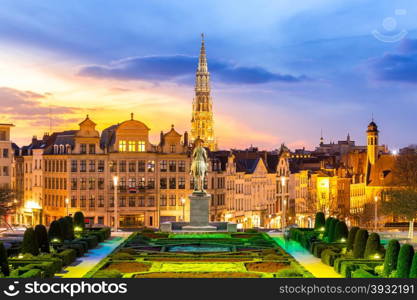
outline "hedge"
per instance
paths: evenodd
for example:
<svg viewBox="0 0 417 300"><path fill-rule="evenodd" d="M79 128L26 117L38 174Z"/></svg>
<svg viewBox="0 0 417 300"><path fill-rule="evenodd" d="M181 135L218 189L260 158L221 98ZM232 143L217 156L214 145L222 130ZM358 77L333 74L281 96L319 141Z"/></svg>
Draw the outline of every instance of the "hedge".
<svg viewBox="0 0 417 300"><path fill-rule="evenodd" d="M67 222L69 226L68 229L69 232L68 233L69 239L72 240L75 238L74 231L74 222L72 217L71 216L67 216L63 218L67 221Z"/></svg>
<svg viewBox="0 0 417 300"><path fill-rule="evenodd" d="M300 243L304 248L309 249L313 241L317 240L318 233L313 230L314 229L306 228L291 228L289 231L289 238L296 241Z"/></svg>
<svg viewBox="0 0 417 300"><path fill-rule="evenodd" d="M321 230L325 225L325 216L323 212L317 212L315 218L315 222L314 229L317 230Z"/></svg>
<svg viewBox="0 0 417 300"><path fill-rule="evenodd" d="M56 221L52 221L50 225L48 235L50 243L51 242L56 243L60 243L64 241L64 237L63 234L62 229L59 223L55 220Z"/></svg>
<svg viewBox="0 0 417 300"><path fill-rule="evenodd" d="M379 256L378 258L380 258L382 257L381 252L381 247L380 238L379 234L375 233L371 233L368 238L367 240L365 249L364 254L364 258L376 258L375 256L377 255Z"/></svg>
<svg viewBox="0 0 417 300"><path fill-rule="evenodd" d="M329 225L329 230L328 234L327 239L329 242L334 242L335 240L335 232L337 224L340 222L338 219L332 219Z"/></svg>
<svg viewBox="0 0 417 300"><path fill-rule="evenodd" d="M347 249L348 251L353 250L353 248L355 240L356 235L360 228L358 227L352 227L349 232L348 236L347 245Z"/></svg>
<svg viewBox="0 0 417 300"><path fill-rule="evenodd" d="M74 214L74 229L80 228L82 232L85 228L85 220L84 216L82 212L79 211Z"/></svg>
<svg viewBox="0 0 417 300"><path fill-rule="evenodd" d="M341 249L334 247L330 247L332 248L328 248L321 252L321 261L326 264L333 267L335 259L342 257Z"/></svg>
<svg viewBox="0 0 417 300"><path fill-rule="evenodd" d="M414 254L410 270L409 278L417 278L417 252L415 253Z"/></svg>
<svg viewBox="0 0 417 300"><path fill-rule="evenodd" d="M50 252L50 246L49 244L47 230L45 226L40 224L39 224L37 225L36 225L34 230L35 232L35 236L39 247L41 251L41 252L48 253Z"/></svg>
<svg viewBox="0 0 417 300"><path fill-rule="evenodd" d="M354 278L378 278L378 276L373 274L372 269L373 268L365 268L361 267L355 270L356 271L351 272L351 277Z"/></svg>
<svg viewBox="0 0 417 300"><path fill-rule="evenodd" d="M86 235L79 239L82 241L86 241L88 244L88 248L90 249L95 248L98 244L98 240L97 236L93 235Z"/></svg>
<svg viewBox="0 0 417 300"><path fill-rule="evenodd" d="M7 252L2 242L0 242L0 271L6 276L8 276L10 273L8 261Z"/></svg>
<svg viewBox="0 0 417 300"><path fill-rule="evenodd" d="M123 274L120 271L116 270L101 270L97 272L91 277L94 278L122 278Z"/></svg>
<svg viewBox="0 0 417 300"><path fill-rule="evenodd" d="M35 233L34 229L30 227L31 228L27 228L24 234L21 253L22 252L23 254L28 253L34 255L34 256L39 255L39 248L36 237L35 238Z"/></svg>
<svg viewBox="0 0 417 300"><path fill-rule="evenodd" d="M55 257L51 255L47 255L49 256L39 256L35 257L31 256L22 258L24 259L14 258L9 260L9 264L15 266L24 266L30 264L39 264L44 262L48 262L52 264L52 267L54 271L54 273L60 272L63 266L63 262L61 258Z"/></svg>
<svg viewBox="0 0 417 300"><path fill-rule="evenodd" d="M364 229L359 229L355 236L355 238L353 250L353 257L356 258L363 258L368 237L368 231Z"/></svg>
<svg viewBox="0 0 417 300"><path fill-rule="evenodd" d="M20 273L19 270L15 270L10 274L10 278L42 278L42 274L43 272L39 269L32 269L28 270L22 270Z"/></svg>
<svg viewBox="0 0 417 300"><path fill-rule="evenodd" d="M332 221L335 218L330 217L326 219L325 224L325 229L323 237L324 235L324 237L328 237L329 233L329 231L330 225Z"/></svg>
<svg viewBox="0 0 417 300"><path fill-rule="evenodd" d="M351 272L361 267L362 266L366 266L374 268L378 266L383 264L383 260L378 260L358 259L357 259L341 257L334 260L334 270L346 278L351 278Z"/></svg>
<svg viewBox="0 0 417 300"><path fill-rule="evenodd" d="M72 239L71 234L70 225L66 218L61 218L58 220L59 226L60 224L63 240L70 240Z"/></svg>
<svg viewBox="0 0 417 300"><path fill-rule="evenodd" d="M410 273L411 266L414 254L414 250L412 246L408 244L405 244L401 246L399 253L397 264L396 277L399 278L408 278Z"/></svg>
<svg viewBox="0 0 417 300"><path fill-rule="evenodd" d="M56 256L62 259L64 265L67 266L74 262L76 258L76 251L73 249L66 249L56 254Z"/></svg>
<svg viewBox="0 0 417 300"><path fill-rule="evenodd" d="M349 231L347 226L345 222L343 221L339 222L338 222L335 229L334 241L339 242L346 241Z"/></svg>
<svg viewBox="0 0 417 300"><path fill-rule="evenodd" d="M400 245L398 241L398 240L393 239L395 240L391 240L388 244L384 262L383 271L383 276L388 277L389 277L392 272L397 269L397 262L400 249Z"/></svg>
<svg viewBox="0 0 417 300"><path fill-rule="evenodd" d="M317 242L312 243L311 252L315 257L320 258L321 258L322 254L323 251L327 249L337 248L341 250L347 244L343 243L335 243Z"/></svg>

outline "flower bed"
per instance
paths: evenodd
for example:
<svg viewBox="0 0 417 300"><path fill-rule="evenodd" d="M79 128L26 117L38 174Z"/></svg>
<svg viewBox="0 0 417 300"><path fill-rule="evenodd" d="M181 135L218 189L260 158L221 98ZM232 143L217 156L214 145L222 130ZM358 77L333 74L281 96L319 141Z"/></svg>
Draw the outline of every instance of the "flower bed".
<svg viewBox="0 0 417 300"><path fill-rule="evenodd" d="M275 262L251 262L253 263L249 263L245 264L247 270L251 272L263 272L274 273L279 271L280 270L284 269L289 268L289 263Z"/></svg>
<svg viewBox="0 0 417 300"><path fill-rule="evenodd" d="M169 272L161 273L155 272L157 273L138 274L133 277L136 278L259 278L263 276L261 274L245 272L215 272L195 273L187 272L175 273Z"/></svg>
<svg viewBox="0 0 417 300"><path fill-rule="evenodd" d="M150 264L148 264L137 262L113 262L104 268L104 270L116 270L122 273L127 273L140 272L149 271L150 267Z"/></svg>

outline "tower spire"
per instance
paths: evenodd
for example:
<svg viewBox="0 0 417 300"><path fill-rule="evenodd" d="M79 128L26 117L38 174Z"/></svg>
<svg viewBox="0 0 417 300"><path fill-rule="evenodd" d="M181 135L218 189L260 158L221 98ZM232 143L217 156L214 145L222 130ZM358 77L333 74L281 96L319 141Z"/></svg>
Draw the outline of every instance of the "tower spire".
<svg viewBox="0 0 417 300"><path fill-rule="evenodd" d="M198 67L197 72L208 73L207 59L206 54L204 37L204 33L201 33L201 47L200 51Z"/></svg>

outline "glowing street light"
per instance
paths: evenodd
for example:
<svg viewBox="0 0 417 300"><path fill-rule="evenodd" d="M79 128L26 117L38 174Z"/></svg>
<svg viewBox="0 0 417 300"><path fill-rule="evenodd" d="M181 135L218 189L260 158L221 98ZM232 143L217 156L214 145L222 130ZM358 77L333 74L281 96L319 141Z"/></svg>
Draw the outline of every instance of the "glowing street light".
<svg viewBox="0 0 417 300"><path fill-rule="evenodd" d="M118 186L118 180L119 180L118 176L113 176L114 190L114 231L117 232L118 228L118 201L117 196L118 196L117 192Z"/></svg>

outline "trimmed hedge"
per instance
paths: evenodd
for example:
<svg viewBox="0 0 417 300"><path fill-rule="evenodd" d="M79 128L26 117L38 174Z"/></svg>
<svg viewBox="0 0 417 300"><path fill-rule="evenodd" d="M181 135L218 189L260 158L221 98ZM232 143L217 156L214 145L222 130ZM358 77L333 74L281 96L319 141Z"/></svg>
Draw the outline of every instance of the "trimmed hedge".
<svg viewBox="0 0 417 300"><path fill-rule="evenodd" d="M49 243L47 230L45 226L41 224L37 224L39 225L36 225L34 230L36 239L41 252L48 253L50 252L50 247Z"/></svg>
<svg viewBox="0 0 417 300"><path fill-rule="evenodd" d="M363 258L368 237L368 231L364 229L359 229L355 236L355 238L353 250L353 257L356 258Z"/></svg>
<svg viewBox="0 0 417 300"><path fill-rule="evenodd" d="M67 216L63 218L67 221L67 222L69 226L68 229L68 235L70 240L73 240L75 238L74 229L74 222L72 217L71 216Z"/></svg>
<svg viewBox="0 0 417 300"><path fill-rule="evenodd" d="M326 264L333 267L335 259L342 257L341 249L335 247L331 247L326 249L321 253L321 261Z"/></svg>
<svg viewBox="0 0 417 300"><path fill-rule="evenodd" d="M315 222L314 229L316 230L320 230L325 227L325 216L323 212L317 212L315 218Z"/></svg>
<svg viewBox="0 0 417 300"><path fill-rule="evenodd" d="M332 220L334 220L334 218L330 217L326 219L325 224L325 230L323 236L324 238L328 237L329 233L330 223L331 225Z"/></svg>
<svg viewBox="0 0 417 300"><path fill-rule="evenodd" d="M388 244L384 262L383 271L383 276L388 277L389 277L392 272L397 269L397 262L400 249L400 245L398 241L399 240L391 240Z"/></svg>
<svg viewBox="0 0 417 300"><path fill-rule="evenodd" d="M373 274L372 269L373 268L365 267L359 267L361 268L357 269L351 273L351 277L354 278L378 278L378 276Z"/></svg>
<svg viewBox="0 0 417 300"><path fill-rule="evenodd" d="M72 249L66 249L56 254L56 256L62 259L64 265L67 266L74 262L76 258L76 250Z"/></svg>
<svg viewBox="0 0 417 300"><path fill-rule="evenodd" d="M334 241L338 242L342 242L342 238L345 242L347 238L349 231L347 226L345 222L343 221L339 222L338 222L335 229Z"/></svg>
<svg viewBox="0 0 417 300"><path fill-rule="evenodd" d="M352 227L349 232L348 236L347 245L347 250L349 251L353 250L355 239L356 235L360 228L358 227Z"/></svg>
<svg viewBox="0 0 417 300"><path fill-rule="evenodd" d="M332 219L329 225L329 230L327 238L328 242L334 242L335 240L335 232L337 224L340 222L338 219Z"/></svg>
<svg viewBox="0 0 417 300"><path fill-rule="evenodd" d="M9 277L12 278L43 278L42 274L43 272L39 269L32 269L28 270L25 269L21 270L13 270Z"/></svg>
<svg viewBox="0 0 417 300"><path fill-rule="evenodd" d="M366 266L374 268L378 266L383 264L383 260L378 260L358 259L341 257L334 260L334 270L346 278L351 278L351 273L355 270L363 266Z"/></svg>
<svg viewBox="0 0 417 300"><path fill-rule="evenodd" d="M379 234L375 233L371 233L368 238L367 240L365 249L364 254L364 258L375 258L375 255L379 255L380 259L382 257L381 252L381 247L380 238Z"/></svg>
<svg viewBox="0 0 417 300"><path fill-rule="evenodd" d="M74 229L78 227L79 228L81 228L81 231L84 231L85 227L85 219L83 213L80 211L79 211L74 214Z"/></svg>
<svg viewBox="0 0 417 300"><path fill-rule="evenodd" d="M410 270L409 278L417 278L417 252L415 253L414 254Z"/></svg>
<svg viewBox="0 0 417 300"><path fill-rule="evenodd" d="M305 248L310 249L312 243L317 240L318 236L318 233L312 229L308 228L291 228L289 231L289 238L298 242Z"/></svg>
<svg viewBox="0 0 417 300"><path fill-rule="evenodd" d="M22 252L23 254L27 253L31 254L35 256L39 255L39 248L34 229L30 227L31 228L27 228L24 234L21 253Z"/></svg>
<svg viewBox="0 0 417 300"><path fill-rule="evenodd" d="M58 222L61 228L61 229L63 240L71 240L71 234L70 225L66 218L61 218L57 220L59 221Z"/></svg>
<svg viewBox="0 0 417 300"><path fill-rule="evenodd" d="M88 243L88 248L90 249L95 248L98 244L98 240L97 236L93 235L86 235L79 239L82 241L84 241Z"/></svg>
<svg viewBox="0 0 417 300"><path fill-rule="evenodd" d="M64 240L64 238L61 226L59 222L57 221L52 221L49 228L48 237L50 242L57 243L62 243Z"/></svg>
<svg viewBox="0 0 417 300"><path fill-rule="evenodd" d="M123 274L120 271L116 270L99 270L101 271L97 271L92 278L122 278Z"/></svg>
<svg viewBox="0 0 417 300"><path fill-rule="evenodd" d="M2 242L0 242L0 271L6 276L8 276L10 273L8 261L7 253L5 248Z"/></svg>
<svg viewBox="0 0 417 300"><path fill-rule="evenodd" d="M414 254L414 250L412 246L408 244L405 244L401 246L399 253L397 264L396 277L399 278L408 278L410 273L411 266Z"/></svg>

